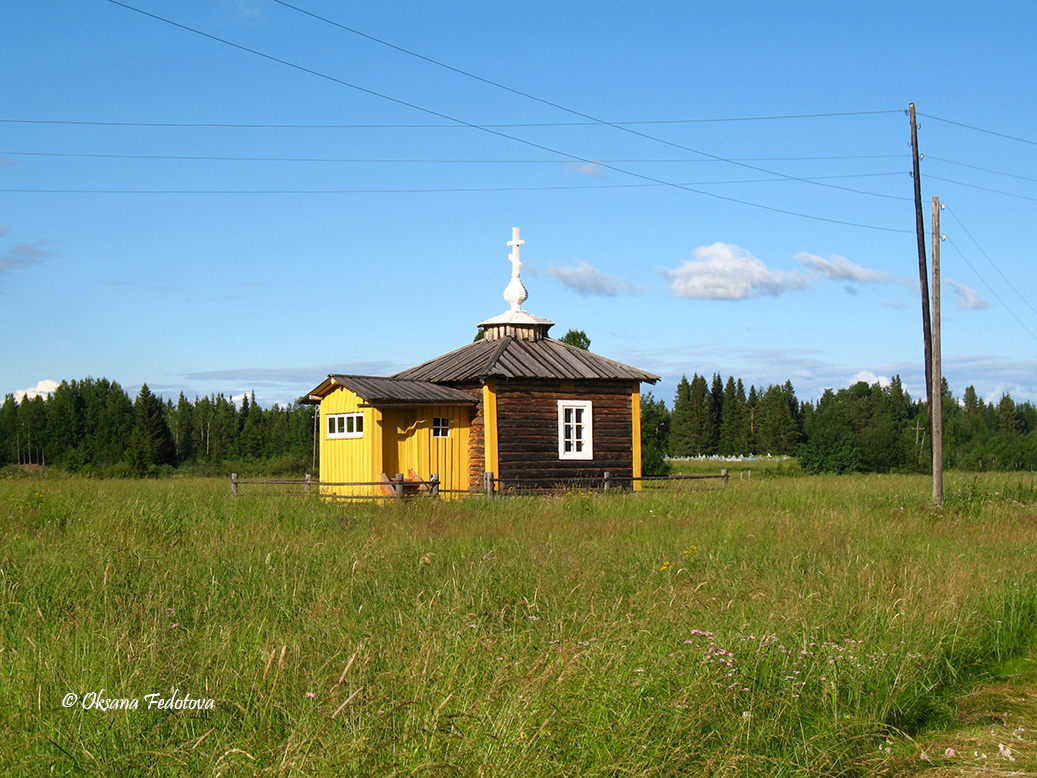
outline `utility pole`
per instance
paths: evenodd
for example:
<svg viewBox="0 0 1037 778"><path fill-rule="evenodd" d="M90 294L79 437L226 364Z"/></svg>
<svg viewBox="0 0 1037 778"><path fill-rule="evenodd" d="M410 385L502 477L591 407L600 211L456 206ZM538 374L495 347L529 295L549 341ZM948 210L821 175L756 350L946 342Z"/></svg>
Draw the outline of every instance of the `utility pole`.
<svg viewBox="0 0 1037 778"><path fill-rule="evenodd" d="M940 228L940 203L938 197L932 197L932 319L932 389L930 405L931 411L932 437L933 499L936 504L943 504L943 441L942 418L942 384L941 343L941 311L940 248L941 239Z"/></svg>
<svg viewBox="0 0 1037 778"><path fill-rule="evenodd" d="M933 381L931 369L932 358L931 349L932 339L929 302L928 275L924 235L924 223L922 207L917 130L915 104L910 102L908 111L910 120L916 226L922 311L924 346L924 357L927 398L931 399L933 395ZM929 417L931 425L933 417L932 403L929 402Z"/></svg>

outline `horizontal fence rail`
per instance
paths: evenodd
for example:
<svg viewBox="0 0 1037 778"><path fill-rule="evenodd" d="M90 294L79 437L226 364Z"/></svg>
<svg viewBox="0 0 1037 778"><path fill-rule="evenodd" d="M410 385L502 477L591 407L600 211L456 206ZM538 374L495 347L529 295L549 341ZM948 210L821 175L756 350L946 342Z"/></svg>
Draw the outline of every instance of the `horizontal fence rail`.
<svg viewBox="0 0 1037 778"><path fill-rule="evenodd" d="M658 483L712 479L719 479L723 486L727 486L729 479L728 469L723 469L717 474L677 474L661 476L617 476L606 470L602 476L577 478L564 480L537 478L497 478L493 472L484 472L483 491L487 496L528 494L535 493L555 493L577 489L583 489L591 491L606 491L629 488L636 482L654 482Z"/></svg>
<svg viewBox="0 0 1037 778"><path fill-rule="evenodd" d="M361 488L378 487L382 494L322 494L322 496L353 500L372 499L402 500L420 496L436 500L443 494L483 495L490 497L540 493L558 493L578 489L592 491L609 491L633 487L634 482L669 483L710 479L719 479L726 488L729 478L728 469L722 469L719 474L677 474L665 476L618 476L606 471L600 476L571 479L517 478L500 479L491 472L485 472L481 489L474 488L466 490L441 488L439 474L432 474L428 481L418 478L407 478L401 473L390 479L364 482L331 482L314 480L309 473L302 479L240 479L237 473L231 473L231 494L238 495L240 485L272 485L303 486L305 496L314 493L314 486L320 492L321 487L350 487Z"/></svg>

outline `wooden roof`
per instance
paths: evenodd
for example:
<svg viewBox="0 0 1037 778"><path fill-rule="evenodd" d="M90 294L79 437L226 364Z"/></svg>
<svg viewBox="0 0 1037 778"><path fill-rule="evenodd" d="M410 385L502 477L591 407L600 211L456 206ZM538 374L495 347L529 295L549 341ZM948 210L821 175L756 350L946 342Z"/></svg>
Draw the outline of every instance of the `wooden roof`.
<svg viewBox="0 0 1037 778"><path fill-rule="evenodd" d="M306 401L313 403L318 402L337 387L342 386L351 391L372 406L401 405L474 405L478 401L470 395L459 390L422 380L411 380L389 377L332 374L307 396Z"/></svg>
<svg viewBox="0 0 1037 778"><path fill-rule="evenodd" d="M393 379L440 383L461 382L490 377L578 380L582 379L633 380L655 384L661 377L550 338L528 340L506 336L495 340L480 340L439 357L393 375Z"/></svg>

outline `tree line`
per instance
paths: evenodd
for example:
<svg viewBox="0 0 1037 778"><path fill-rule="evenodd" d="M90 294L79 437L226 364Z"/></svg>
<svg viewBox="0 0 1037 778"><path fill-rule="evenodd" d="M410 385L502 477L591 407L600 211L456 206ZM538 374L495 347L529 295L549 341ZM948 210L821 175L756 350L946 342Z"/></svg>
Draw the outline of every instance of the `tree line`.
<svg viewBox="0 0 1037 778"><path fill-rule="evenodd" d="M69 472L134 476L151 475L176 468L202 473L226 471L228 463L243 463L266 472L302 472L312 467L314 451L313 442L314 406L295 403L263 409L252 396L243 397L237 405L221 393L188 400L181 392L176 403L153 394L145 383L134 401L114 380L87 378L80 381L63 381L49 397L38 396L18 402L8 394L0 408L0 466L33 464L59 467Z"/></svg>
<svg viewBox="0 0 1037 778"><path fill-rule="evenodd" d="M264 410L251 395L236 404L221 393L188 400L181 392L176 403L153 394L145 383L134 400L113 380L89 378L62 382L49 397L38 396L17 401L8 394L0 408L0 466L44 464L71 472L131 476L152 475L175 469L203 474L236 470L274 474L311 472L315 464L314 436L315 406L297 402ZM746 390L742 380L714 374L711 381L697 373L680 381L671 408L648 392L641 401L642 454L644 474L666 473L668 458L703 456L795 456L807 472L922 472L932 467L926 403L912 399L896 376L886 386L861 382L837 391L829 389L815 402L798 400L791 382ZM944 467L966 470L1037 470L1037 407L1028 402L1017 403L1006 393L995 403L985 402L970 385L958 401L943 382Z"/></svg>
<svg viewBox="0 0 1037 778"><path fill-rule="evenodd" d="M642 462L645 474L667 473L667 458L703 456L795 456L807 472L922 472L932 468L927 403L912 399L897 376L886 385L859 382L838 391L828 389L816 402L799 402L791 382L746 390L741 379L694 374L690 381L685 375L677 387L672 409L649 393L642 398ZM1017 404L1007 393L996 403L985 403L970 385L959 402L943 382L944 467L968 470L1037 470L1037 409L1029 402Z"/></svg>

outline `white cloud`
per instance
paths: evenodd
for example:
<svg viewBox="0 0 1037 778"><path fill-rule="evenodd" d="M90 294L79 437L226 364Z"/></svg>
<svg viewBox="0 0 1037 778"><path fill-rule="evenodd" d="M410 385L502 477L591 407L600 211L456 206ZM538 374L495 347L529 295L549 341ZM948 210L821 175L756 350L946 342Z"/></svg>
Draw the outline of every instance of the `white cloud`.
<svg viewBox="0 0 1037 778"><path fill-rule="evenodd" d="M858 265L844 257L833 255L829 260L806 252L800 252L795 255L796 259L814 275L836 281L865 284L870 283L888 284L898 281L895 277L887 273L881 273Z"/></svg>
<svg viewBox="0 0 1037 778"><path fill-rule="evenodd" d="M740 300L758 296L762 294L777 295L792 290L806 288L806 279L798 273L787 273L771 270L760 260L747 251L735 245L718 242L710 246L699 247L695 251L696 260L684 260L679 268L663 270L670 279L669 288L673 296L703 299L721 299Z"/></svg>
<svg viewBox="0 0 1037 778"><path fill-rule="evenodd" d="M960 308L968 310L976 310L988 307L988 304L976 290L945 278L943 282L950 286L954 291L955 304Z"/></svg>
<svg viewBox="0 0 1037 778"><path fill-rule="evenodd" d="M20 402L24 399L33 399L38 396L49 396L58 387L59 383L53 380L47 379L42 379L34 388L16 390L14 394L16 401Z"/></svg>
<svg viewBox="0 0 1037 778"><path fill-rule="evenodd" d="M613 296L632 293L635 289L630 282L618 279L598 270L586 260L580 260L576 267L561 267L552 263L542 272L554 278L564 285L584 296L594 295Z"/></svg>
<svg viewBox="0 0 1037 778"><path fill-rule="evenodd" d="M886 376L879 376L872 372L867 370L860 370L851 378L849 384L852 385L862 381L866 383L870 386L877 383L882 387L888 387L891 383L890 377Z"/></svg>

